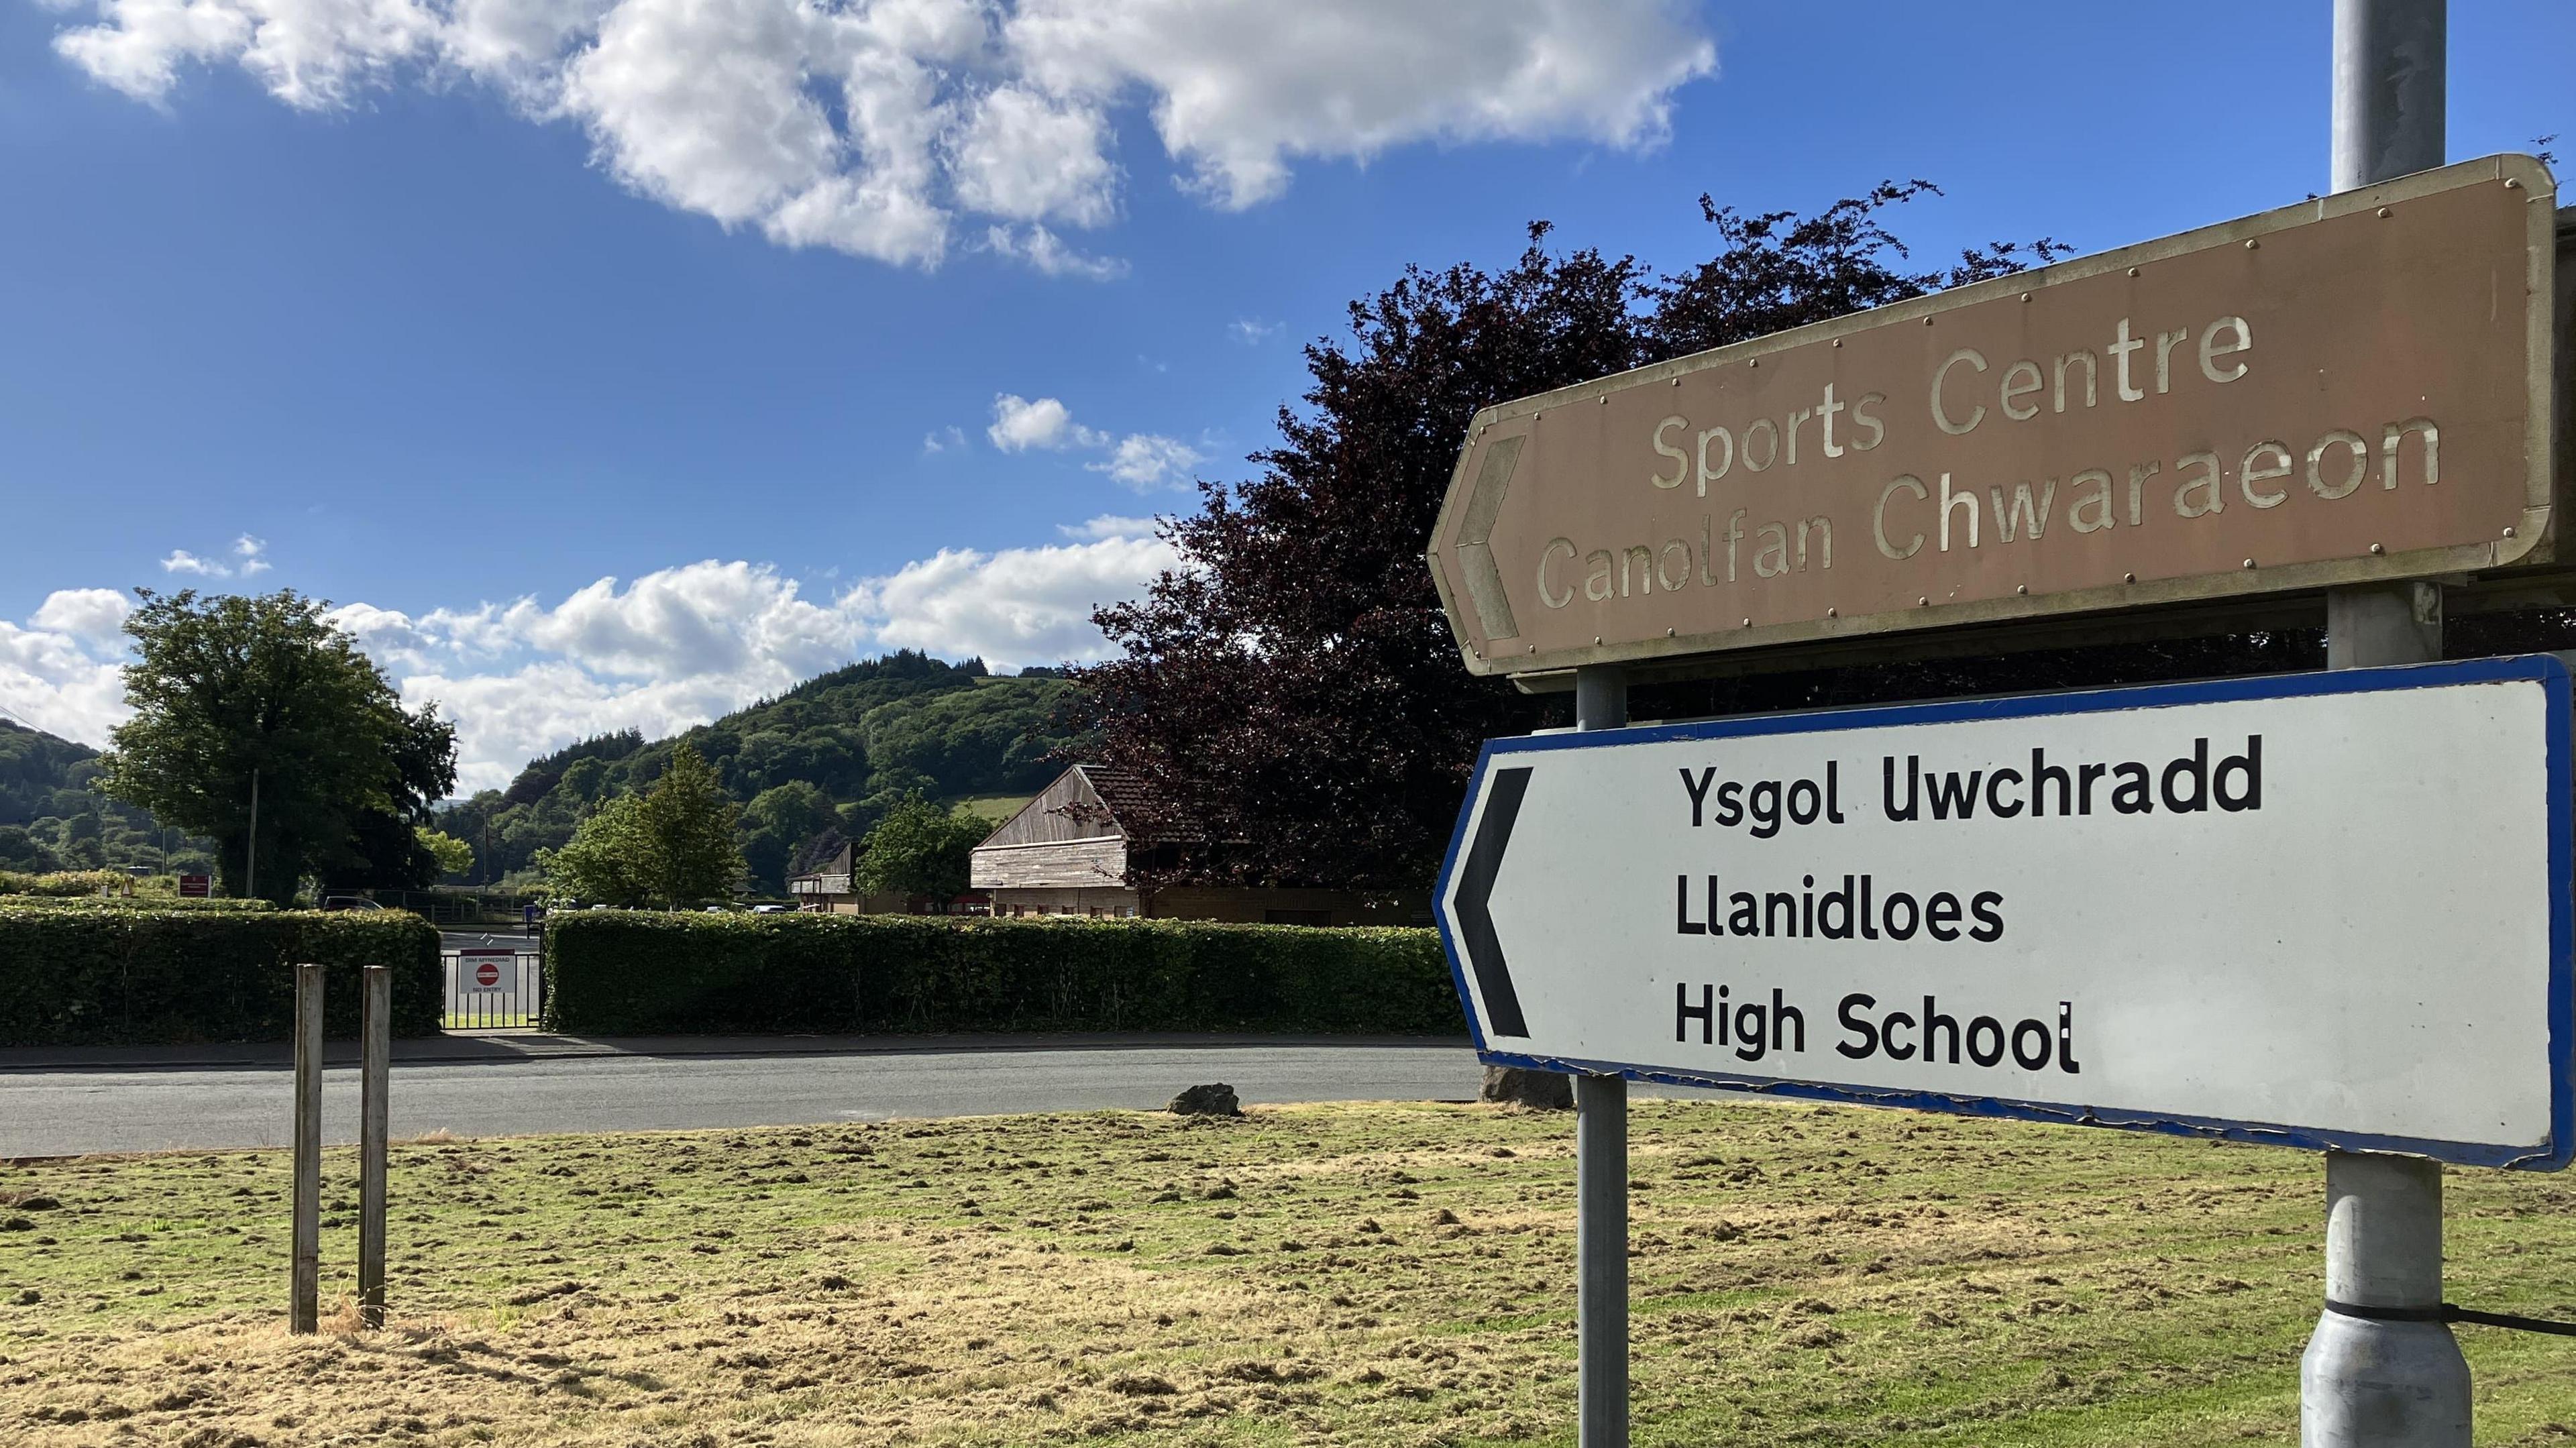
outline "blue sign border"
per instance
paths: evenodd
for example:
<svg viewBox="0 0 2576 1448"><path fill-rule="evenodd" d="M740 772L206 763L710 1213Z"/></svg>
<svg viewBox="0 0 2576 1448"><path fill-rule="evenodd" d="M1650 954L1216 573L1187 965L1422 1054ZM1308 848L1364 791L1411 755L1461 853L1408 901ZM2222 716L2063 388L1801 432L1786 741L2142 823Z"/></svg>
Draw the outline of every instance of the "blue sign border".
<svg viewBox="0 0 2576 1448"><path fill-rule="evenodd" d="M1490 740L1480 755L1434 889L1435 921L1477 1052L1485 1063L1565 1073L1619 1075L1640 1082L1744 1091L1786 1097L2066 1124L2083 1124L2304 1148L2406 1153L2457 1164L2528 1170L2561 1170L2576 1156L2576 1080L2571 1079L2571 1046L2576 1046L2576 921L2576 877L2571 868L2570 673L2550 655L2522 655L2413 666L2238 678L2139 687L1768 715ZM1512 1053L1491 1048L1468 991L1466 960L1453 931L1448 901L1467 841L1467 826L1494 766L1519 755L1644 743L1830 733L1866 728L2138 710L2189 704L2356 694L2512 682L2540 683L2546 699L2550 977L2547 1006L2551 1104L2550 1138L2540 1146L2418 1139L2362 1133L2334 1133L2270 1123L2107 1110L2086 1105L1823 1084L1770 1077L1643 1068L1622 1063Z"/></svg>

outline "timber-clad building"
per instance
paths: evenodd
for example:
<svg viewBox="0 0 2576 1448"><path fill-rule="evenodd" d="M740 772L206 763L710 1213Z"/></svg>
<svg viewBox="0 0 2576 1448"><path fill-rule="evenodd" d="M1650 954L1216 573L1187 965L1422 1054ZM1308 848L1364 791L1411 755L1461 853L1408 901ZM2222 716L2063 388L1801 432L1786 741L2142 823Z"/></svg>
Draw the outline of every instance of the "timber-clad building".
<svg viewBox="0 0 2576 1448"><path fill-rule="evenodd" d="M992 914L1162 918L1307 925L1401 925L1429 923L1428 896L1384 901L1341 890L1227 886L1166 886L1144 891L1128 883L1129 868L1156 847L1141 828L1151 799L1144 782L1125 770L1078 764L1064 773L973 851L971 870L972 888L990 895Z"/></svg>
<svg viewBox="0 0 2576 1448"><path fill-rule="evenodd" d="M843 841L836 853L817 862L813 870L788 878L788 890L802 912L813 913L859 914L922 913L918 904L896 894L861 894L854 885L857 850L852 842Z"/></svg>

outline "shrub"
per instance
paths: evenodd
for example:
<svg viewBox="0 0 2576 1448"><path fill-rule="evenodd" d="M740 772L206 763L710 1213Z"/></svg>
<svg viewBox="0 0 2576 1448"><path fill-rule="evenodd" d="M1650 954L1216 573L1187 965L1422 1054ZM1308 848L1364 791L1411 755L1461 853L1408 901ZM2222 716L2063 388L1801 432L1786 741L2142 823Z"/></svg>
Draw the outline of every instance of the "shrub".
<svg viewBox="0 0 2576 1448"><path fill-rule="evenodd" d="M131 878L122 872L101 870L30 873L0 870L0 897L96 897L108 889L123 890L131 884Z"/></svg>
<svg viewBox="0 0 2576 1448"><path fill-rule="evenodd" d="M277 907L266 899L241 899L222 897L179 897L174 895L139 893L133 896L96 896L0 895L0 908L27 909L130 911L134 910L233 913L270 913Z"/></svg>
<svg viewBox="0 0 2576 1448"><path fill-rule="evenodd" d="M546 926L546 1016L552 1029L613 1034L795 1032L874 1033L1028 1030L1145 1030L1456 1034L1465 1028L1450 972L1432 930L1297 927L1140 920L950 919L896 916L753 916L599 912L560 917Z"/></svg>
<svg viewBox="0 0 2576 1448"><path fill-rule="evenodd" d="M437 931L415 915L394 912L336 913L174 908L121 901L96 901L97 908L66 908L64 902L0 901L0 1046L290 1040L293 1017L293 965L310 961L327 966L326 1031L354 1037L360 1020L360 967L377 963L393 967L393 1032L398 1035L433 1035L439 1026L444 990Z"/></svg>

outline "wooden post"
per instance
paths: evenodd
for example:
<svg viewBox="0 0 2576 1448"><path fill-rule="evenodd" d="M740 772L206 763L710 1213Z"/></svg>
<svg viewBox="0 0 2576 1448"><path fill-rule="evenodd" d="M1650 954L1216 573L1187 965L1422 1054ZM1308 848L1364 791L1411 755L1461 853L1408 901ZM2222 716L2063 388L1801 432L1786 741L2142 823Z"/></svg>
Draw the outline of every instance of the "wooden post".
<svg viewBox="0 0 2576 1448"><path fill-rule="evenodd" d="M370 1331L381 1328L384 1322L390 1053L391 967L371 964L364 968L361 1135L361 1205L358 1291L362 1326Z"/></svg>
<svg viewBox="0 0 2576 1448"><path fill-rule="evenodd" d="M290 1332L311 1333L318 1329L318 1297L322 1107L324 966L307 963L296 966L296 984L292 1211L293 1215Z"/></svg>

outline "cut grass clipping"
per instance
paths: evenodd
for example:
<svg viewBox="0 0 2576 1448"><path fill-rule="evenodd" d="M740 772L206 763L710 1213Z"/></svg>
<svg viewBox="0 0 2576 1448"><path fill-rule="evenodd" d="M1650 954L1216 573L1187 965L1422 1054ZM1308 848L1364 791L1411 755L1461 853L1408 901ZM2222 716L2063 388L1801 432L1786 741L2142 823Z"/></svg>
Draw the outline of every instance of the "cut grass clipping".
<svg viewBox="0 0 2576 1448"><path fill-rule="evenodd" d="M1574 1405L1571 1118L1465 1106L1259 1108L1240 1121L1113 1113L689 1133L405 1143L392 1153L392 1325L360 1335L348 1310L317 1338L285 1335L288 1154L253 1150L0 1167L0 1442L217 1448L321 1443L678 1445L1389 1444L1571 1443ZM2298 1357L2319 1305L2322 1164L2305 1153L2068 1128L1778 1104L1638 1103L1633 1126L1634 1407L1640 1444L2206 1444L2295 1439ZM2502 1311L2576 1317L2576 1194L2554 1177L2462 1170L2449 1180L2451 1297ZM2481 1444L2561 1442L2576 1423L2576 1344L2468 1327ZM326 1280L345 1295L354 1261L355 1163L338 1151L326 1162Z"/></svg>

